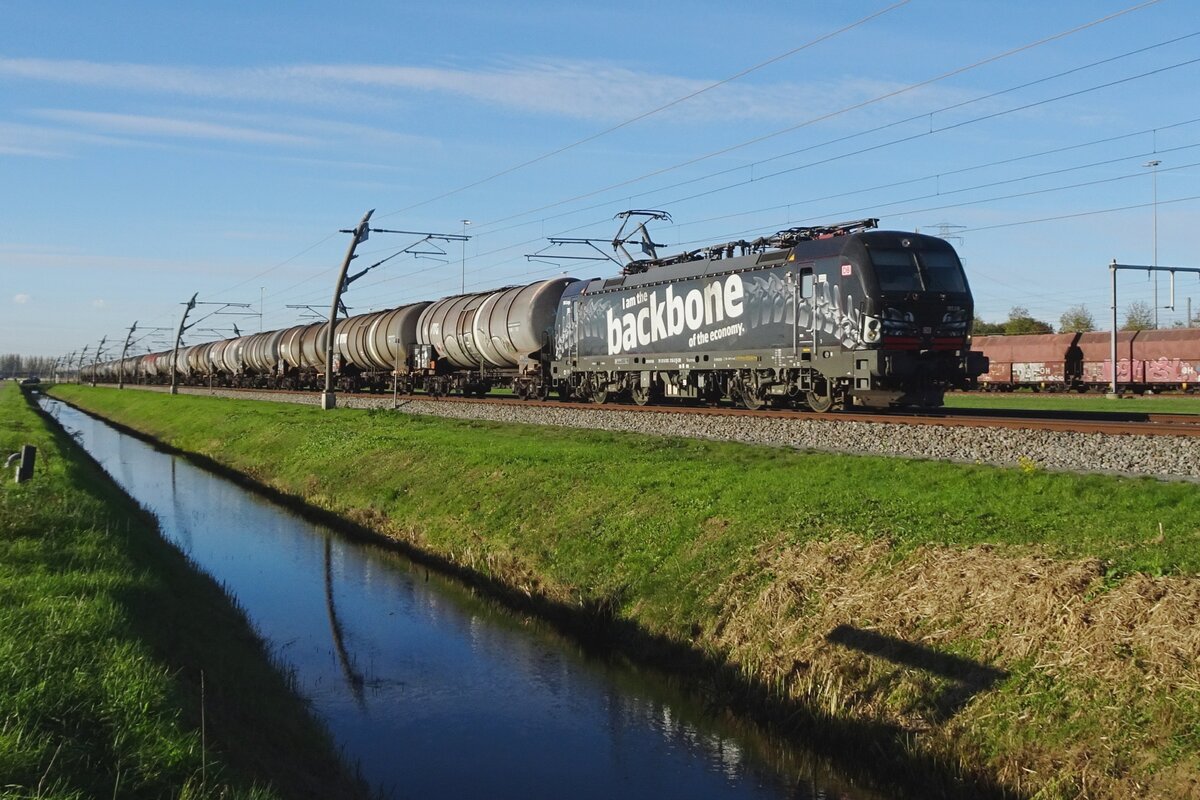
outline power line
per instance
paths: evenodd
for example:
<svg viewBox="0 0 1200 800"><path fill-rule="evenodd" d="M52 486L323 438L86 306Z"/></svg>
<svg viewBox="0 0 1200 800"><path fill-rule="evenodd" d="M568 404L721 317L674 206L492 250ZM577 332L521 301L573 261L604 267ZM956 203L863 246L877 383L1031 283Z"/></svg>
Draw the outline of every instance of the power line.
<svg viewBox="0 0 1200 800"><path fill-rule="evenodd" d="M964 229L959 233L971 233L1048 222L1092 216L1151 207L1153 203L1142 203L1124 206L1025 220ZM1200 200L1200 195L1165 200L1161 199L1157 201L1159 206Z"/></svg>
<svg viewBox="0 0 1200 800"><path fill-rule="evenodd" d="M828 118L855 108L881 100L912 89L921 86L927 85L936 81L952 75L960 74L968 70L997 60L1016 53L1021 52L1045 43L1085 29L1120 16L1155 4L1161 0L1149 0L1151 1L1139 4L1123 10L1086 24L1078 26L1050 37L1048 37L1012 50L1006 52L975 63L944 74L944 75L921 82L897 91L866 102L857 106L853 106L847 109L831 112L831 115L826 115L816 119L823 119ZM253 281L270 272L279 268L301 256L332 238L335 234L331 234L325 238L288 259L260 272L240 283L236 284L231 288L237 288ZM758 137L740 145L736 145L731 148L727 148L699 159L695 159L684 163L687 164L695 163L698 160L703 160L729 151L755 143L774 136L780 135L789 131L794 130L808 124L812 124L815 120L809 120L811 121L794 126L788 128L762 137ZM1070 70L1063 73L1060 73L1056 76L1050 76L1027 84L1023 84L1019 87L1013 87L1003 91L1005 92L1012 91L1018 88L1023 88L1038 83L1068 74L1072 72L1076 72L1098 64L1108 63L1119 58L1125 57L1130 54L1123 54L1123 55L1104 60ZM707 88L712 88L723 83L733 80L748 72L766 65L782 58L784 58L793 53L804 48L802 47L776 57L774 59L770 60L730 78L722 82L715 84ZM278 290L272 293L271 297L277 297L312 280L318 279L320 275L314 275L313 277L305 279L298 283L292 285L281 290ZM1011 109L1005 112L999 112L995 115L990 115L987 117L982 117L975 120L959 123L954 126L948 126L937 131L938 132L949 130L964 124L969 124L969 122L978 121L982 119L992 118L999 115L1001 113L1013 113L1011 112L1022 109ZM572 202L575 198L561 202L550 206L544 206L515 216L523 216L530 213L534 213L539 210L543 210L554 207L556 205L564 205L569 202ZM941 109L923 114L918 117L931 116L936 113L942 113L947 110L961 106L967 103L961 103ZM476 254L475 258L502 252L521 245L510 245L507 247L481 254ZM804 150L799 151L794 151L791 153L779 155L756 163L763 163L796 154L798 152L804 152ZM763 180L769 177L774 177L778 175L804 168L805 167L796 167L767 176L758 178L755 180ZM1153 47L1161 46L1181 40L1198 34L1191 34L1185 36L1152 46ZM697 92L690 96L677 100L658 109L655 111L662 110L689 98L701 92ZM621 125L610 130L614 130L627 124L630 124L640 118L643 118L651 113L657 113L655 112L649 112L641 117L632 119L627 121ZM660 174L663 172L678 168L681 164L674 167L669 167L649 174L651 175ZM1004 92L996 92L968 102L974 102L989 97L993 97ZM1039 104L1043 104L1054 101L1056 99L1063 99L1064 97L1073 96L1074 93L1069 95L1065 95L1058 98L1054 98L1049 100L1039 101ZM499 224L510 219L515 219L514 215L488 224L494 225ZM898 3L872 16L877 16L888 11L892 10L892 8L898 7L902 3ZM710 191L702 194L687 198L683 198L676 202L684 202L689 199L693 199L698 196L703 196L703 194L710 194L714 192ZM1110 86L1117 82L1115 82L1099 87L1091 87L1090 89L1081 91L1094 91L1099 88L1104 88L1104 86ZM1133 51L1130 52L1134 53L1142 52L1152 48L1148 47ZM1143 77L1148 74L1156 74L1153 72L1149 73L1146 73L1141 76L1136 76L1133 78L1122 79L1125 80L1132 80L1138 77ZM868 131L855 134L853 136L861 136L874 131ZM606 190L608 189L602 189L584 196L589 196ZM430 271L428 270L419 270L413 274L418 274ZM845 158L853 154L844 154L837 158ZM599 133L589 138L595 138L598 136L603 135L604 132ZM956 170L943 174L953 174L962 170ZM713 176L728 172L728 170L716 173L714 173ZM525 242L520 244L528 244L539 240L531 240L531 242ZM625 182L616 186L626 185L629 182ZM733 186L745 185L745 183L735 184ZM842 137L842 140L854 137ZM1031 106L1024 106L1021 108L1027 108ZM548 157L554 153L552 153L545 156ZM632 181L641 180L641 178L636 179ZM567 212L570 213L578 213L578 211L574 212ZM899 124L901 123L893 123L893 125ZM805 148L805 150L811 149L813 148ZM661 191L661 189L651 191ZM386 281L381 281L380 283L388 282ZM855 24L861 24L861 21ZM1182 65L1174 65L1178 67ZM675 184L679 186L683 184ZM667 189L671 187L663 187ZM433 201L425 201L429 203ZM813 201L805 201L809 203ZM405 211L409 209L401 209ZM579 230L575 228L571 230ZM221 291L229 291L227 289ZM1191 62L1183 62L1186 63L1193 63ZM1173 67L1163 68L1168 69ZM582 140L580 143L587 140ZM953 206L945 206L948 207L955 207ZM401 213L399 212L391 212L394 213ZM388 280L400 279L398 278ZM476 185L481 182L477 182ZM706 91L707 89L701 91ZM733 188L732 186L728 188ZM423 203L418 205L423 205ZM493 231L494 233L498 231Z"/></svg>
<svg viewBox="0 0 1200 800"><path fill-rule="evenodd" d="M802 122L768 133L665 167L597 189L523 212L484 223L488 225L498 224L590 197L717 157L852 112L927 86L1063 38L1161 2L1161 0L1146 1L1097 19L946 72L938 75L842 108L812 117Z"/></svg>
<svg viewBox="0 0 1200 800"><path fill-rule="evenodd" d="M768 179L800 170L806 168L831 162L913 140L938 133L1025 110L1072 97L1158 74L1165 71L1194 63L1200 59L1193 59L1135 75L1107 82L1024 105L966 120L937 129L875 145L855 151L845 153L820 160L744 181L667 201L659 205L673 205L733 188ZM1105 64L1127 57L1181 41L1200 35L1199 31L1147 46L1118 55L1022 84L938 109L922 113L909 118L875 128L868 131L851 134L808 147L801 150L763 160L750 165L764 163L801 152L860 137L866 133L877 132L907 122L927 117L983 100L993 98L1000 95L1041 83L1086 69ZM631 196L640 198L657 191L662 191L673 186L686 185L735 170L723 170L708 175ZM541 240L539 239L527 240L480 254L476 254L475 258L485 255L490 255L512 249L516 247L526 246ZM554 219L611 204L607 202L584 208L570 211L542 219L543 224L546 219ZM559 232L552 235L562 235L580 230L603 221L598 221ZM491 223L484 223L481 227L497 224L531 212L524 212L521 214L513 215ZM1164 130L1168 128L1193 122L1189 121L1184 123L1176 123L1170 126L1161 126L1150 131ZM1110 137L1110 139L1099 140L1095 143L1118 139L1124 137ZM964 170L953 170L942 174L955 174ZM517 226L510 226L499 230L507 230ZM734 169L745 169L747 164ZM1053 149L1045 152L1052 153L1058 149ZM965 169L977 169L983 167L971 167ZM1081 145L1076 145L1066 149L1071 149ZM538 210L542 210L553 206L548 206ZM1076 30L1087 26L1079 26ZM1004 160L996 163L1006 163ZM524 225L533 223L520 223ZM1137 134L1126 134L1130 136ZM1027 45L1026 49L1032 45ZM496 230L492 234L500 231Z"/></svg>
<svg viewBox="0 0 1200 800"><path fill-rule="evenodd" d="M836 30L813 39L804 44L745 69L735 74L598 132L544 154L507 168L486 177L436 196L380 216L387 217L404 213L479 186L595 140L692 99L696 97L805 50L860 26L895 9L907 4L911 0L900 0L891 5Z"/></svg>

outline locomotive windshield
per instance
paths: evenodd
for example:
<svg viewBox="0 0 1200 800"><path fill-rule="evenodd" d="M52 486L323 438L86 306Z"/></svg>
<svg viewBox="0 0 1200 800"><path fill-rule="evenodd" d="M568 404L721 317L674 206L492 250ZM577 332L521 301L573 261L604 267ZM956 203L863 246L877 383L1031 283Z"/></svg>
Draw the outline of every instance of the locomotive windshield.
<svg viewBox="0 0 1200 800"><path fill-rule="evenodd" d="M953 252L945 250L923 250L880 248L871 247L869 251L881 291L962 293L966 291L961 265Z"/></svg>

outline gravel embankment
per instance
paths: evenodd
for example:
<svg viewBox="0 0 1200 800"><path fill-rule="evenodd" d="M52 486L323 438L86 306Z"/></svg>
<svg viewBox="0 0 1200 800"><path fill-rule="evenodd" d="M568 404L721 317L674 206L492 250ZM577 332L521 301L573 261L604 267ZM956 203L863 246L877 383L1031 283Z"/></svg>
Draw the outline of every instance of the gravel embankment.
<svg viewBox="0 0 1200 800"><path fill-rule="evenodd" d="M1153 476L1164 479L1200 481L1200 460L1195 439L1184 437L1087 434L1009 429L873 423L836 419L818 421L684 414L634 411L561 409L501 404L401 400L400 412L456 418L631 432L644 434L733 441L818 451L925 458L1013 467L1033 467L1049 470ZM279 394L181 387L183 393L317 405L318 394ZM340 406L359 408L392 408L391 396L338 396Z"/></svg>

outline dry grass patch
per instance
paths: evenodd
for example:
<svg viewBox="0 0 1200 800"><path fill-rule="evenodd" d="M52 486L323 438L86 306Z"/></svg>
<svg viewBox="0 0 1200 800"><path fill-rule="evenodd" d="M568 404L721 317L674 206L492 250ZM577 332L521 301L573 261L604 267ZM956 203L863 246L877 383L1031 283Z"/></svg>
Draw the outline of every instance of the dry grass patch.
<svg viewBox="0 0 1200 800"><path fill-rule="evenodd" d="M1015 556L990 547L958 549L926 545L899 559L888 542L847 536L799 545L765 544L743 570L712 599L723 608L710 643L761 680L832 715L884 721L909 729L930 751L965 762L986 763L1006 784L1024 792L1042 790L1045 797L1188 797L1200 794L1197 742L1200 737L1200 578L1134 576L1110 581L1098 559L1059 561L1032 554Z"/></svg>

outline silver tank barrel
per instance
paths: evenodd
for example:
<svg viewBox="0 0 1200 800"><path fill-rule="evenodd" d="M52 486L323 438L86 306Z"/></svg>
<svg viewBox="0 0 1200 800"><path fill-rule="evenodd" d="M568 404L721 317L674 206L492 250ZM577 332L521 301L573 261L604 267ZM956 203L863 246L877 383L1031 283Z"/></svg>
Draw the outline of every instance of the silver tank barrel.
<svg viewBox="0 0 1200 800"><path fill-rule="evenodd" d="M422 312L418 325L417 342L429 344L455 367L473 369L485 366L514 367L521 356L531 354L541 349L545 333L552 328L558 303L564 291L576 279L561 277L522 286L507 287L489 292L449 297L433 303Z"/></svg>

